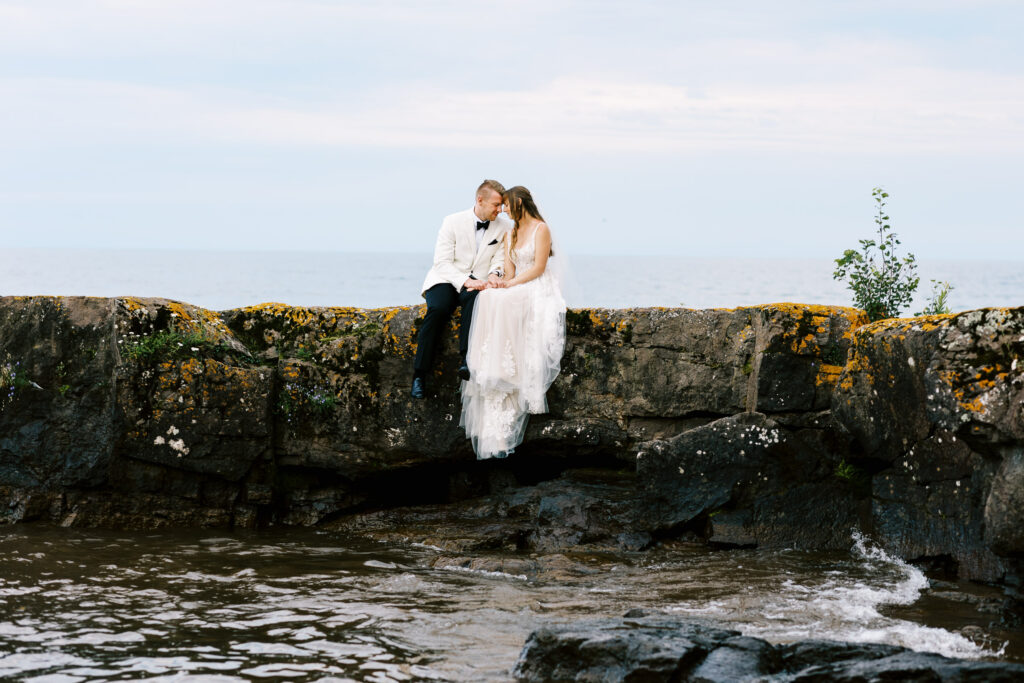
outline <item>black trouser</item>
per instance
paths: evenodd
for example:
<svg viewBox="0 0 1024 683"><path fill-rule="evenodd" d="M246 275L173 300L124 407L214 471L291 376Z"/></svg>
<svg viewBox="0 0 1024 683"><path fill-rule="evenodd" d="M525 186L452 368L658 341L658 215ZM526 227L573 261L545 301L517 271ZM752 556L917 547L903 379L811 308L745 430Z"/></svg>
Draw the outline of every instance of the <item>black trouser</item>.
<svg viewBox="0 0 1024 683"><path fill-rule="evenodd" d="M465 359L468 350L469 332L473 308L478 291L463 288L459 292L449 283L440 283L428 289L424 294L427 305L427 311L419 329L416 355L414 363L414 377L425 377L433 367L440 335L457 307L462 306L461 320L459 330L459 349L461 358Z"/></svg>

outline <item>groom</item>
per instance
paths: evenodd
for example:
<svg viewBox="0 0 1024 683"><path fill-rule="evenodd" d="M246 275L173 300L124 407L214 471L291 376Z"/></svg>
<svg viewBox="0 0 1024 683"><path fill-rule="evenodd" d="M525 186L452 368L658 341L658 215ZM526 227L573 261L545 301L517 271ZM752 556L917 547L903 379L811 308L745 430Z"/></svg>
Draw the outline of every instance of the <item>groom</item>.
<svg viewBox="0 0 1024 683"><path fill-rule="evenodd" d="M460 366L457 373L464 380L469 380L469 369L466 363L469 331L475 297L490 284L496 283L501 275L504 261L500 238L513 226L509 218L499 217L505 188L495 180L484 180L477 189L475 203L471 209L450 215L444 219L436 242L433 264L422 285L422 294L427 304L427 311L419 330L411 397L422 400L426 395L426 380L433 366L440 334L456 308L462 306L459 336Z"/></svg>

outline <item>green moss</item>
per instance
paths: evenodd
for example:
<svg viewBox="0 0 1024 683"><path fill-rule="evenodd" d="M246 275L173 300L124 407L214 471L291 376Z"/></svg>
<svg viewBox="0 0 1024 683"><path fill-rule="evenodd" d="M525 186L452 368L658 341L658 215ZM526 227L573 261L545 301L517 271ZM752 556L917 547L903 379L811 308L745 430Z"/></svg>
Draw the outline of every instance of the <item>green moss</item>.
<svg viewBox="0 0 1024 683"><path fill-rule="evenodd" d="M840 345L834 341L829 341L822 350L822 359L827 363L831 365L843 365L845 362L846 354Z"/></svg>
<svg viewBox="0 0 1024 683"><path fill-rule="evenodd" d="M321 392L310 393L309 397L309 403L312 411L320 415L330 413L337 404L337 398L332 394Z"/></svg>
<svg viewBox="0 0 1024 683"><path fill-rule="evenodd" d="M362 324L354 324L335 334L322 338L321 341L328 341L339 338L355 336L359 338L363 338L380 335L384 328L379 323L373 322L366 322Z"/></svg>
<svg viewBox="0 0 1024 683"><path fill-rule="evenodd" d="M593 330L593 322L590 317L589 311L582 309L575 310L571 309L566 311L566 321L568 330L573 334L584 335Z"/></svg>
<svg viewBox="0 0 1024 683"><path fill-rule="evenodd" d="M149 335L144 335L135 340L124 345L124 356L131 361L152 361L191 357L202 351L218 350L218 346L202 331L179 332L172 329L168 329Z"/></svg>
<svg viewBox="0 0 1024 683"><path fill-rule="evenodd" d="M836 477L848 481L854 481L857 476L861 473L860 469L842 459L836 466L834 473Z"/></svg>
<svg viewBox="0 0 1024 683"><path fill-rule="evenodd" d="M279 415L286 418L290 417L295 407L292 397L287 392L283 392L279 395L275 405L275 412Z"/></svg>

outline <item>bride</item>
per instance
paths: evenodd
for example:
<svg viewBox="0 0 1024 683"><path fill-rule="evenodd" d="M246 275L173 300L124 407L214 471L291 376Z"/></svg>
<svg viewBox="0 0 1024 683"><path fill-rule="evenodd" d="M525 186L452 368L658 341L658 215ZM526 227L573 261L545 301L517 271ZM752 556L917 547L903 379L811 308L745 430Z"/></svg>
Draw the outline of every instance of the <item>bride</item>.
<svg viewBox="0 0 1024 683"><path fill-rule="evenodd" d="M529 191L523 186L507 189L504 199L506 211L514 221L514 227L504 237L504 276L492 287L481 291L476 300L469 335L468 365L471 379L462 383L463 408L460 423L471 440L478 459L507 456L522 442L529 415L547 412L546 392L558 374L565 343L565 304L558 281L551 267L554 262L551 235Z"/></svg>

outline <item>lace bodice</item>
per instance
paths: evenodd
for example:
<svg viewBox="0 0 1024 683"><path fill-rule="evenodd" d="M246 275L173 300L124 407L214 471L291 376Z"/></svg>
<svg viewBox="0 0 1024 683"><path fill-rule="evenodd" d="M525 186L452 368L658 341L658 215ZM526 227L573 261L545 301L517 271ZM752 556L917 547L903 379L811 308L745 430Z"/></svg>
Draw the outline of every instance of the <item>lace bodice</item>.
<svg viewBox="0 0 1024 683"><path fill-rule="evenodd" d="M510 250L511 261L515 265L517 274L518 273L533 266L536 260L536 237L538 230L535 228L529 240L519 240L516 246Z"/></svg>

